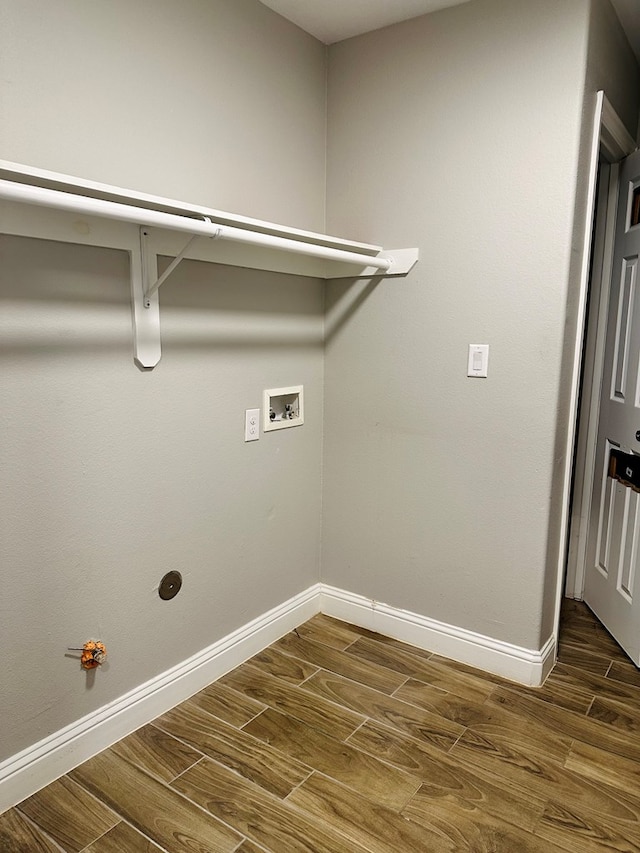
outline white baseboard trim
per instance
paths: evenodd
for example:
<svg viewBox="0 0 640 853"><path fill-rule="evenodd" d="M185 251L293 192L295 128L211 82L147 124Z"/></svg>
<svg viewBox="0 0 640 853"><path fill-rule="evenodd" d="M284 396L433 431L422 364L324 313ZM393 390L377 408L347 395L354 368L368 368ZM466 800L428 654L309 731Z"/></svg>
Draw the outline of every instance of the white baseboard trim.
<svg viewBox="0 0 640 853"><path fill-rule="evenodd" d="M389 636L520 683L536 686L541 685L555 663L555 639L551 638L540 651L528 650L387 605L331 586L316 584L165 672L94 712L51 735L0 764L0 814L122 738L169 710L260 651L319 612Z"/></svg>
<svg viewBox="0 0 640 853"><path fill-rule="evenodd" d="M321 585L320 611L327 615L388 636L477 668L529 686L540 686L555 664L556 652L555 637L550 638L540 650L532 650L504 642L408 611L399 609L331 586Z"/></svg>
<svg viewBox="0 0 640 853"><path fill-rule="evenodd" d="M319 609L321 585L317 584L281 604L184 661L107 705L51 735L0 764L0 814L96 754L186 699L260 651L317 613Z"/></svg>

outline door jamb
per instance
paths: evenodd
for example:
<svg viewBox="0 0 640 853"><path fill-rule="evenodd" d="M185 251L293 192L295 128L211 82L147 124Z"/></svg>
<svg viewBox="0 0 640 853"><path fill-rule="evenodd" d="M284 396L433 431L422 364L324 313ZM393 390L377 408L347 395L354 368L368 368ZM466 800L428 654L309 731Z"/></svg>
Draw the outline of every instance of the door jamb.
<svg viewBox="0 0 640 853"><path fill-rule="evenodd" d="M636 150L636 144L603 92L599 91L597 95L590 159L588 192L580 282L579 330L574 356L574 387L572 394L573 427L568 438L567 452L572 460L575 449L575 485L572 505L569 510L570 482L566 483L564 516L571 515L570 528L565 526L566 536L570 535L565 578L564 565L560 567L556 619L557 628L563 591L567 597L583 599L590 503L593 488L596 447L608 309L618 187L618 162ZM589 360L585 362L583 385L586 393L581 412L577 412L583 345L585 340L587 295L591 286L595 296L599 290L598 306L593 318L596 325L596 336ZM610 164L608 185L603 183L602 196L596 212L596 188L600 155ZM593 227L599 222L595 215L605 215L605 224L596 235L593 270L590 277ZM579 439L579 435L587 436L583 443ZM580 431L577 435L578 416L580 420Z"/></svg>

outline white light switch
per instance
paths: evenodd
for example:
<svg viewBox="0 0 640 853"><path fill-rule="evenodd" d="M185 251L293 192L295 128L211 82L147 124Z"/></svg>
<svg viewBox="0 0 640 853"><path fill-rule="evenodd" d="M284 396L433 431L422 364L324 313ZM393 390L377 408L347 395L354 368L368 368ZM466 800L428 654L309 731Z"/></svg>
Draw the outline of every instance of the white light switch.
<svg viewBox="0 0 640 853"><path fill-rule="evenodd" d="M245 442L257 440L260 438L259 427L260 409L250 409L245 411Z"/></svg>
<svg viewBox="0 0 640 853"><path fill-rule="evenodd" d="M477 344L470 344L468 358L468 371L467 375L470 377L477 377L486 378L488 375L489 344L475 345Z"/></svg>

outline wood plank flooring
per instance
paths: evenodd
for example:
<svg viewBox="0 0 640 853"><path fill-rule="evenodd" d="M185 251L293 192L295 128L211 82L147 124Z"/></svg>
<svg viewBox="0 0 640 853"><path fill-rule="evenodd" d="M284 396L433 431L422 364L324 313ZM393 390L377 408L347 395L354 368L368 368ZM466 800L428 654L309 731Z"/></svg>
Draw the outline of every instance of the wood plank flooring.
<svg viewBox="0 0 640 853"><path fill-rule="evenodd" d="M587 608L578 602L564 602L559 662L542 689L527 688L324 616L318 616L182 704L0 816L0 853L333 853L555 853L640 853L640 674Z"/></svg>

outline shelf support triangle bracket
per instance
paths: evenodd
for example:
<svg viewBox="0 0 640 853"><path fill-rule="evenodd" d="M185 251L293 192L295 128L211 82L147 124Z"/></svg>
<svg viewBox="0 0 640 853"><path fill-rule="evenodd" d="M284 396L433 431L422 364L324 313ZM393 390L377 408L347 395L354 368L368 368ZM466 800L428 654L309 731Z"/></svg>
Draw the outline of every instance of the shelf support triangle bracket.
<svg viewBox="0 0 640 853"><path fill-rule="evenodd" d="M139 252L131 252L131 275L134 345L134 359L140 367L149 369L156 366L161 356L159 305L158 290L185 257L189 249L196 238L203 235L193 234L180 252L168 266L162 274L158 275L157 251L152 247L149 227L143 226L139 228L140 242ZM211 239L216 239L222 234L222 227L211 235L206 235ZM208 217L203 218L210 223Z"/></svg>
<svg viewBox="0 0 640 853"><path fill-rule="evenodd" d="M182 250L174 259L160 276L156 278L155 282L150 286L146 280L145 284L145 297L149 299L156 294L160 287L176 268L184 258L187 252L194 241L199 235L192 235Z"/></svg>

